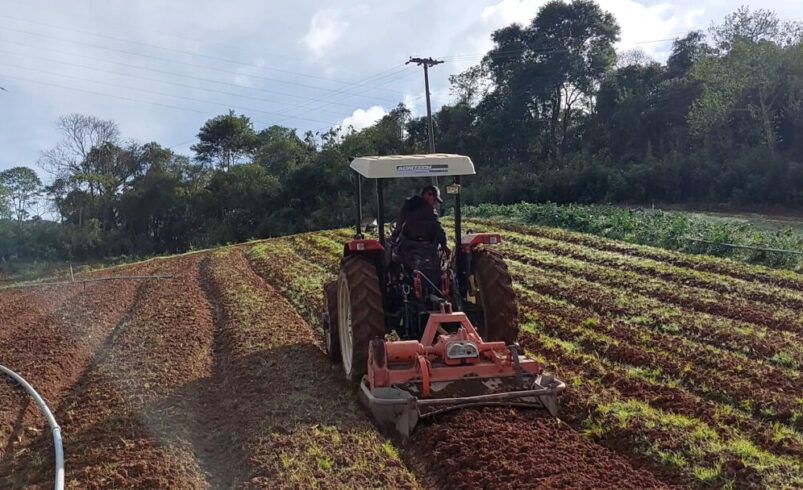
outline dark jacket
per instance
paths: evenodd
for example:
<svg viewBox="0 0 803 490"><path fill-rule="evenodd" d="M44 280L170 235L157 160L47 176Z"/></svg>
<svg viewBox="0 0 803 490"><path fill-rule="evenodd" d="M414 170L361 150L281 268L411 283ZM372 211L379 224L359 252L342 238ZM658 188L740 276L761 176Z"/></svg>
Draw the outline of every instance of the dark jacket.
<svg viewBox="0 0 803 490"><path fill-rule="evenodd" d="M402 231L405 227L409 227L411 223L426 222L433 222L438 224L436 240L440 246L447 247L447 240L445 232L439 222L437 211L425 200L419 196L415 196L406 199L400 211L395 228L392 235L392 240L395 242Z"/></svg>

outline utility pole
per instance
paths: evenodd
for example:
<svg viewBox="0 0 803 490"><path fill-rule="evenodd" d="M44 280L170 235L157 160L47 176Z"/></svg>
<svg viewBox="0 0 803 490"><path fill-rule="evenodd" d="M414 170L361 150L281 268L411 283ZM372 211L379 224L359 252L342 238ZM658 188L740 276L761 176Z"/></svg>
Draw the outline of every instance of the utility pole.
<svg viewBox="0 0 803 490"><path fill-rule="evenodd" d="M420 66L423 66L424 70L425 85L426 101L428 124L429 153L435 153L433 128L432 119L429 84L428 75L428 68L435 65L443 63L443 61L431 58L415 58L411 57L405 64L415 63Z"/></svg>
<svg viewBox="0 0 803 490"><path fill-rule="evenodd" d="M405 64L415 63L420 66L423 66L424 71L426 102L428 123L428 139L429 153L431 154L435 152L434 141L434 136L432 120L429 83L428 76L428 68L444 62L441 60L436 60L431 57L427 58L418 58L410 57L408 61ZM438 180L437 176L432 176L432 183L437 186L438 184Z"/></svg>

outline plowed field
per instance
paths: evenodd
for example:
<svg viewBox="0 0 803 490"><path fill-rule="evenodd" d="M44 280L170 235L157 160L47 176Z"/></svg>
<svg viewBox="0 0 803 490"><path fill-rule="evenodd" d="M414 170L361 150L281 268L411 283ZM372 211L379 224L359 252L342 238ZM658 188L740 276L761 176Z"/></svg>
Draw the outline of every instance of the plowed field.
<svg viewBox="0 0 803 490"><path fill-rule="evenodd" d="M405 487L468 488L651 488L674 487L800 488L803 476L803 276L536 227L515 227L477 220L469 225L477 231L500 231L504 238L498 249L506 257L519 295L522 330L519 342L550 371L568 383L558 420L537 412L495 408L465 410L449 414L420 427L405 447L396 447L375 430L337 366L330 365L322 350L318 322L324 282L334 277L348 230L318 232L144 262L93 275L127 272L169 274L171 279L99 282L84 286L0 291L0 362L24 375L46 399L63 429L68 487L75 488ZM20 389L3 378L0 382L0 488L52 486L52 449L49 431L38 411Z"/></svg>

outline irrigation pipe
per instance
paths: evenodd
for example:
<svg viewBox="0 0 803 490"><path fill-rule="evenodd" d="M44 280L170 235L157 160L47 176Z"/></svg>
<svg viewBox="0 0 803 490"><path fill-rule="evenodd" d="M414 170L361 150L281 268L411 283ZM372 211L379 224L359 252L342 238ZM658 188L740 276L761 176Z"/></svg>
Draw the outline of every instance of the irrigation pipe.
<svg viewBox="0 0 803 490"><path fill-rule="evenodd" d="M64 486L64 463L61 430L53 415L40 395L36 392L32 386L16 373L0 364L0 370L9 376L22 386L34 399L44 414L51 429L54 443L55 453L55 477L54 490L63 490Z"/></svg>
<svg viewBox="0 0 803 490"><path fill-rule="evenodd" d="M803 255L803 251L790 250L773 248L757 247L752 246L710 241L696 238L688 237L682 237L686 240L703 243L722 246L747 249L761 251L796 254Z"/></svg>
<svg viewBox="0 0 803 490"><path fill-rule="evenodd" d="M0 288L0 290L31 287L39 287L56 286L74 284L84 284L94 282L114 280L131 280L154 279L168 279L173 277L170 275L131 275L129 276L111 276L99 278L66 281L50 282L30 283L4 286Z"/></svg>

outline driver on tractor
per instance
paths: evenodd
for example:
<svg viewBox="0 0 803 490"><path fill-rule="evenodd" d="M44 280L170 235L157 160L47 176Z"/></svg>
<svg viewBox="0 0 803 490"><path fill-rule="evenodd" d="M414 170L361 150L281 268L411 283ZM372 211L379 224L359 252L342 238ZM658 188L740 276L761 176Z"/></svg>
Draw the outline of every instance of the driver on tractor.
<svg viewBox="0 0 803 490"><path fill-rule="evenodd" d="M422 190L420 196L414 196L406 199L401 208L395 227L391 236L392 243L398 244L400 235L423 241L424 238L421 233L417 233L419 229L428 228L434 236L426 237L433 239L449 257L451 251L447 244L447 238L439 220L436 205L443 202L439 188L433 185L427 185Z"/></svg>
<svg viewBox="0 0 803 490"><path fill-rule="evenodd" d="M400 211L396 226L391 236L391 255L393 262L401 265L409 272L418 271L422 273L434 284L438 284L441 280L441 261L438 254L439 246L447 259L451 252L447 244L446 234L438 218L436 205L442 202L439 189L433 185L428 185L422 189L420 196L416 196L406 199Z"/></svg>

